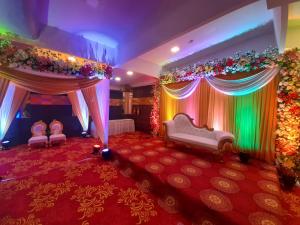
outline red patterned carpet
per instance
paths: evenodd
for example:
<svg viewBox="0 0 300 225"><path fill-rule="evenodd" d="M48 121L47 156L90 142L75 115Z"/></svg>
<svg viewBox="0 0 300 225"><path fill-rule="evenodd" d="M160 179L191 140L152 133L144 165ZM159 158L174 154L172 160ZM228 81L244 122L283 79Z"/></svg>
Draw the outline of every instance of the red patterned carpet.
<svg viewBox="0 0 300 225"><path fill-rule="evenodd" d="M300 198L299 190L289 193L284 193L280 191L276 174L272 166L254 160L248 165L240 164L234 155L227 155L223 164L214 161L209 154L196 155L183 153L183 147L177 146L165 148L161 140L139 133L134 133L115 136L110 138L110 146L113 150L116 157L112 162L105 162L101 159L90 154L95 139L71 138L65 145L44 149L27 150L27 146L19 146L11 150L0 152L0 175L6 179L0 183L0 224L86 224L112 225L146 224L205 225L218 224L249 224L253 225L300 224Z"/></svg>

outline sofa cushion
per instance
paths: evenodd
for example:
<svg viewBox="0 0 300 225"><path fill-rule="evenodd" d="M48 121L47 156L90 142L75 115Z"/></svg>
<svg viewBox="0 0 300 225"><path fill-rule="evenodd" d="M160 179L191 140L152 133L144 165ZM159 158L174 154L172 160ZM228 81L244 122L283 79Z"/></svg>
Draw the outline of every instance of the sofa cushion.
<svg viewBox="0 0 300 225"><path fill-rule="evenodd" d="M185 143L200 146L205 147L215 150L219 149L218 148L218 144L217 140L204 137L201 137L189 134L183 133L173 133L173 134L169 136L169 138L176 141L185 142Z"/></svg>
<svg viewBox="0 0 300 225"><path fill-rule="evenodd" d="M57 141L65 141L66 140L66 136L63 134L52 134L54 135L50 135L49 140L50 138L50 142Z"/></svg>
<svg viewBox="0 0 300 225"><path fill-rule="evenodd" d="M43 143L47 143L48 139L47 136L35 136L31 137L28 141L28 144Z"/></svg>

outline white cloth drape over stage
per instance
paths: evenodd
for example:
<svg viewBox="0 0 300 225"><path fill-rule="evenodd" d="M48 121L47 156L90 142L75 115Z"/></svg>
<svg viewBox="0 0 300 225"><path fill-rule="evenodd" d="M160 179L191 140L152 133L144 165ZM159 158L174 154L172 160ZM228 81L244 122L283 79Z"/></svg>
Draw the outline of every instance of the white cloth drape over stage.
<svg viewBox="0 0 300 225"><path fill-rule="evenodd" d="M82 91L83 95L88 107L91 116L95 124L95 125L97 132L97 137L101 137L100 138L104 145L108 145L108 129L109 115L109 111L110 95L110 83L109 79L105 79L95 85L92 86L87 88L82 89Z"/></svg>
<svg viewBox="0 0 300 225"><path fill-rule="evenodd" d="M234 80L230 80L220 79L213 76L205 77L206 80L211 87L220 92L227 95L240 96L249 94L254 92L268 84L279 72L279 67L271 67L273 68L268 68L258 73L248 77L240 79ZM175 99L184 99L190 96L195 90L200 83L200 77L185 86L181 88L177 89L173 89L169 88L165 85L163 85L163 90L171 97Z"/></svg>
<svg viewBox="0 0 300 225"><path fill-rule="evenodd" d="M84 132L88 130L89 122L89 112L88 107L84 99L82 92L80 90L76 90L78 91L68 93L68 96L70 101L72 105L72 108L74 113L78 118L80 122Z"/></svg>
<svg viewBox="0 0 300 225"><path fill-rule="evenodd" d="M184 87L179 89L173 89L166 87L168 86L163 85L163 88L166 93L171 97L177 99L184 99L190 96L195 90L199 84L200 83L200 79L201 78L197 79L188 84Z"/></svg>
<svg viewBox="0 0 300 225"><path fill-rule="evenodd" d="M0 110L0 140L2 141L11 123L15 116L15 115L23 101L26 95L27 91L14 85L14 84L10 82L6 90L5 89L5 93Z"/></svg>
<svg viewBox="0 0 300 225"><path fill-rule="evenodd" d="M212 76L210 77L205 78L209 84L211 86L218 91L223 93L224 94L229 95L240 96L249 94L256 91L269 83L279 72L279 68L278 67L274 67L272 68L268 68L254 75L244 78L236 80L229 80L219 79Z"/></svg>

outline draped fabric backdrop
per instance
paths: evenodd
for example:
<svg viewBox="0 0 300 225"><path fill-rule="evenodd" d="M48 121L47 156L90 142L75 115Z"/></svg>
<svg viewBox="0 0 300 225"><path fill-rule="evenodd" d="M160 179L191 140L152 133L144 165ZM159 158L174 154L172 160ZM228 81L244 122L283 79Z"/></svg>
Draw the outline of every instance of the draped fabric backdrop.
<svg viewBox="0 0 300 225"><path fill-rule="evenodd" d="M9 84L9 80L8 80L4 78L0 77L0 108L2 104L2 102L3 100L7 89Z"/></svg>
<svg viewBox="0 0 300 225"><path fill-rule="evenodd" d="M13 83L9 83L8 87L5 94L2 104L0 108L0 140L2 141L15 115L23 101L26 95L27 91L14 85Z"/></svg>
<svg viewBox="0 0 300 225"><path fill-rule="evenodd" d="M80 122L84 132L88 130L89 120L89 113L88 108L83 96L82 92L79 90L77 91L68 93L68 96L70 101L72 105L72 108L74 113L78 118Z"/></svg>
<svg viewBox="0 0 300 225"><path fill-rule="evenodd" d="M193 118L196 125L202 126L205 124L218 130L223 130L231 132L235 135L235 144L239 149L251 152L256 157L271 162L274 158L274 146L276 123L276 94L278 82L278 76L272 79L268 80L268 84L258 90L246 95L240 96L235 96L225 95L209 85L206 79L202 79L200 83L189 97L185 99L173 99L162 87L161 96L161 107L160 118L161 122L172 119L175 114L181 112L187 113ZM179 89L187 85L190 82L184 82L180 83L168 84L168 88Z"/></svg>
<svg viewBox="0 0 300 225"><path fill-rule="evenodd" d="M31 74L30 71L28 72L21 71L6 67L0 66L0 77L4 78L25 89L29 91L38 93L47 94L53 95L64 94L78 90L84 88L89 87L99 82L99 79L95 78L94 79L78 78L69 76L57 75L56 77L52 76L39 75Z"/></svg>
<svg viewBox="0 0 300 225"><path fill-rule="evenodd" d="M0 141L3 139L17 111L21 106L28 91L43 94L51 94L55 95L62 94L69 94L70 100L76 115L77 115L83 127L83 130L87 130L88 126L88 112L89 110L96 125L97 133L106 146L108 143L108 130L109 108L109 80L107 79L100 80L96 78L90 79L66 76L54 73L48 74L37 71L24 70L9 68L4 66L0 66ZM82 96L80 89L83 92Z"/></svg>
<svg viewBox="0 0 300 225"><path fill-rule="evenodd" d="M83 95L88 107L88 109L93 120L94 121L97 132L97 136L100 137L100 138L104 145L108 145L108 134L109 112L109 102L110 95L109 97L110 92L109 87L110 82L107 78L94 85L90 87L83 89L82 90Z"/></svg>

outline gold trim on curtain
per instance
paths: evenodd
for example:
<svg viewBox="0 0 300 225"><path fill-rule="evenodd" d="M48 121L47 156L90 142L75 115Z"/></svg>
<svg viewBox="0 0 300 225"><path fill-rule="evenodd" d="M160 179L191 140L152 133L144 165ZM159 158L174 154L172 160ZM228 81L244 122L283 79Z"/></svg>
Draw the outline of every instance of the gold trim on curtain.
<svg viewBox="0 0 300 225"><path fill-rule="evenodd" d="M100 80L96 78L92 79L80 78L76 78L72 79L68 78L63 78L41 76L35 75L3 66L0 66L0 77L11 81L15 84L29 91L44 94L64 94L84 88L92 86L99 82Z"/></svg>

